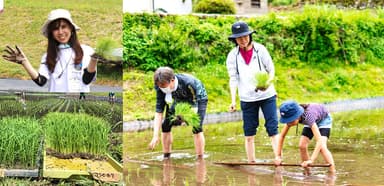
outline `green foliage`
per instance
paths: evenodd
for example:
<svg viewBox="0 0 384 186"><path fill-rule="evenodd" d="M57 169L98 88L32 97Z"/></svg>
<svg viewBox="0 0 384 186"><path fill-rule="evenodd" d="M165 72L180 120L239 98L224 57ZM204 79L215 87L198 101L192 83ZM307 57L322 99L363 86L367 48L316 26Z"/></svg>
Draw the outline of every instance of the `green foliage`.
<svg viewBox="0 0 384 186"><path fill-rule="evenodd" d="M47 148L50 148L59 153L66 155L74 153L84 153L91 154L98 157L105 155L109 143L108 139L108 135L110 131L110 127L108 125L104 120L85 114L57 113L48 113L43 119L43 122L45 134L45 140Z"/></svg>
<svg viewBox="0 0 384 186"><path fill-rule="evenodd" d="M199 130L201 128L200 125L200 118L198 114L196 112L191 106L190 104L186 103L177 103L175 107L175 114L172 118L171 121L174 122L178 119L178 116L182 118L186 123L188 126L192 126L192 130L195 131Z"/></svg>
<svg viewBox="0 0 384 186"><path fill-rule="evenodd" d="M0 168L15 168L19 167L26 168L36 168L39 149L41 145L42 134L42 130L40 125L36 119L21 117L5 117L0 120Z"/></svg>
<svg viewBox="0 0 384 186"><path fill-rule="evenodd" d="M290 5L297 2L295 1L297 0L269 0L269 4L270 3L274 6L285 6Z"/></svg>
<svg viewBox="0 0 384 186"><path fill-rule="evenodd" d="M384 2L381 0L331 0L321 1L305 0L301 0L302 3L322 4L331 4L336 5L339 7L356 8L360 9L371 8L378 7L376 8L382 7L384 6Z"/></svg>
<svg viewBox="0 0 384 186"><path fill-rule="evenodd" d="M95 53L101 56L105 59L110 60L118 60L116 56L113 55L113 50L119 47L119 44L114 40L110 38L102 38L98 40L96 44L96 48Z"/></svg>
<svg viewBox="0 0 384 186"><path fill-rule="evenodd" d="M342 11L330 6L305 6L302 12L297 12L277 14L273 13L255 18L242 18L257 33L253 35L254 40L266 46L275 61L291 59L305 64L331 66L356 65L364 63L368 63L382 66L384 42L384 25L383 14L381 10L374 11ZM138 14L125 14L124 19L124 32L123 36L125 67L133 67L147 71L156 69L156 67L167 65L175 69L190 70L195 66L200 66L210 64L223 64L226 59L226 55L234 45L226 39L230 34L231 25L237 20L233 17L222 17L210 18L187 15L162 17L158 15ZM154 20L153 26L149 24L150 20ZM146 17L148 21L142 20L142 16Z"/></svg>
<svg viewBox="0 0 384 186"><path fill-rule="evenodd" d="M221 33L229 31L222 28L218 29L214 24L220 24L229 21L221 18L217 20L211 19L201 20L194 16L167 16L158 20L162 21L158 24L154 23L153 26L144 26L140 25L143 21L139 18L135 19L140 14L125 14L124 26L135 25L124 30L123 38L124 52L123 56L125 67L135 67L142 70L149 71L154 70L160 66L168 66L177 69L190 69L196 65L204 65L213 60L216 63L223 63L226 56L222 54L222 49L229 50L232 44L228 42L226 36ZM132 23L136 19L139 25ZM158 15L153 15L157 21ZM149 16L145 14L143 16Z"/></svg>
<svg viewBox="0 0 384 186"><path fill-rule="evenodd" d="M235 5L234 1L230 0L199 0L194 6L194 12L202 13L206 13L211 14L209 13L218 14L235 14L236 12Z"/></svg>
<svg viewBox="0 0 384 186"><path fill-rule="evenodd" d="M258 72L260 73L256 73L255 78L255 79L257 83L256 89L257 88L264 89L268 88L269 84L268 82L269 76L270 75L266 72Z"/></svg>

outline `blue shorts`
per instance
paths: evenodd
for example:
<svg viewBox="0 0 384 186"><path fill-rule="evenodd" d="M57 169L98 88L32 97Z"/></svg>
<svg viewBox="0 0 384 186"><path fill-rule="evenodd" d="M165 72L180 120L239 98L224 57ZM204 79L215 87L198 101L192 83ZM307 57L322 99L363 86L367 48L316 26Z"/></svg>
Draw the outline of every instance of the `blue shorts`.
<svg viewBox="0 0 384 186"><path fill-rule="evenodd" d="M270 137L275 135L278 134L278 121L276 101L276 95L274 96L263 100L252 102L245 102L241 101L241 105L243 120L243 125L244 135L247 136L252 136L256 135L257 129L259 125L259 109L260 107L262 111L265 119L265 127L267 132Z"/></svg>

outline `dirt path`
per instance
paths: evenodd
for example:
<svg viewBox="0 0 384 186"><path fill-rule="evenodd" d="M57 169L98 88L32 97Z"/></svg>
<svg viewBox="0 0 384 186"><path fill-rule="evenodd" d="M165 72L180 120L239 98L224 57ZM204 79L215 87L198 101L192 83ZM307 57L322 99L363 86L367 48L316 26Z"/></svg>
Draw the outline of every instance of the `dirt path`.
<svg viewBox="0 0 384 186"><path fill-rule="evenodd" d="M7 79L0 79L0 90L20 91L25 90L23 91L36 92L48 92L48 88L47 83L45 86L41 87L37 85L31 80L27 80ZM91 84L90 91L93 92L122 92L122 87L118 86L106 86Z"/></svg>
<svg viewBox="0 0 384 186"><path fill-rule="evenodd" d="M382 97L366 98L362 99L350 100L338 101L330 103L325 104L330 112L338 112L358 110L368 110L373 109L384 108L384 96ZM205 119L204 124L210 124L223 123L239 121L243 118L240 111L232 113L225 112L219 113L211 113L206 115ZM123 129L125 132L138 131L144 130L152 127L153 121L145 120L147 121L134 121L124 122ZM261 116L262 118L262 114L258 114Z"/></svg>

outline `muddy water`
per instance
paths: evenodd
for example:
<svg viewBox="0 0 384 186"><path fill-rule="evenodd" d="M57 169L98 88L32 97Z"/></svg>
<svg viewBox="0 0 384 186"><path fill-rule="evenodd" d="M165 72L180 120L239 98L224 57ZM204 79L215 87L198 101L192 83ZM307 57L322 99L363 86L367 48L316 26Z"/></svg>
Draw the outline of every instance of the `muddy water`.
<svg viewBox="0 0 384 186"><path fill-rule="evenodd" d="M125 182L129 185L231 185L235 186L242 185L321 185L384 185L384 145L365 142L362 146L366 147L375 146L375 148L351 148L347 146L330 146L335 160L337 170L336 174L327 174L327 168L312 168L309 173L300 167L279 167L277 168L269 166L234 166L234 167L218 165L213 163L222 161L229 162L245 161L245 157L242 144L234 145L222 145L220 146L207 144L207 152L204 160L196 160L194 156L193 150L175 150L170 160L162 160L162 156L161 152L149 152L137 153L128 160L125 161ZM259 162L271 162L273 157L269 145L259 145L256 154ZM286 163L299 163L300 159L297 149L291 148L288 150L284 151ZM316 163L324 163L320 156ZM336 145L338 141L333 141Z"/></svg>

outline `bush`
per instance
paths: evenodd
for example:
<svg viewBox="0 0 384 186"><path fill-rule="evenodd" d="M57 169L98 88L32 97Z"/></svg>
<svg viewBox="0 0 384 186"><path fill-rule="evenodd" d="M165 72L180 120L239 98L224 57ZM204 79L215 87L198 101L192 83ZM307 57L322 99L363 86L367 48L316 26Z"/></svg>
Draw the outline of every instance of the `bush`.
<svg viewBox="0 0 384 186"><path fill-rule="evenodd" d="M356 65L364 63L383 65L384 55L384 26L383 11L377 9L377 15L372 11L341 11L329 6L306 6L303 11L299 13L295 12L283 15L271 14L264 16L248 18L241 18L257 33L253 35L253 40L266 46L274 61L298 61L308 64L328 66L341 65ZM228 53L234 45L226 39L231 33L231 25L238 20L234 17L222 16L212 18L192 16L170 16L160 17L156 15L126 14L124 18L124 32L123 36L124 52L124 65L142 70L149 71L153 70L160 66L168 66L180 70L189 70L195 67L210 64L224 64ZM154 20L153 26L149 25L140 18L142 16L149 17L149 20Z"/></svg>
<svg viewBox="0 0 384 186"><path fill-rule="evenodd" d="M294 1L296 0L274 0L270 2L270 4L271 2L273 6L285 6L290 5L297 2Z"/></svg>
<svg viewBox="0 0 384 186"><path fill-rule="evenodd" d="M235 4L233 0L201 0L197 2L194 8L194 12L202 13L215 14L235 14L236 12L235 8Z"/></svg>

